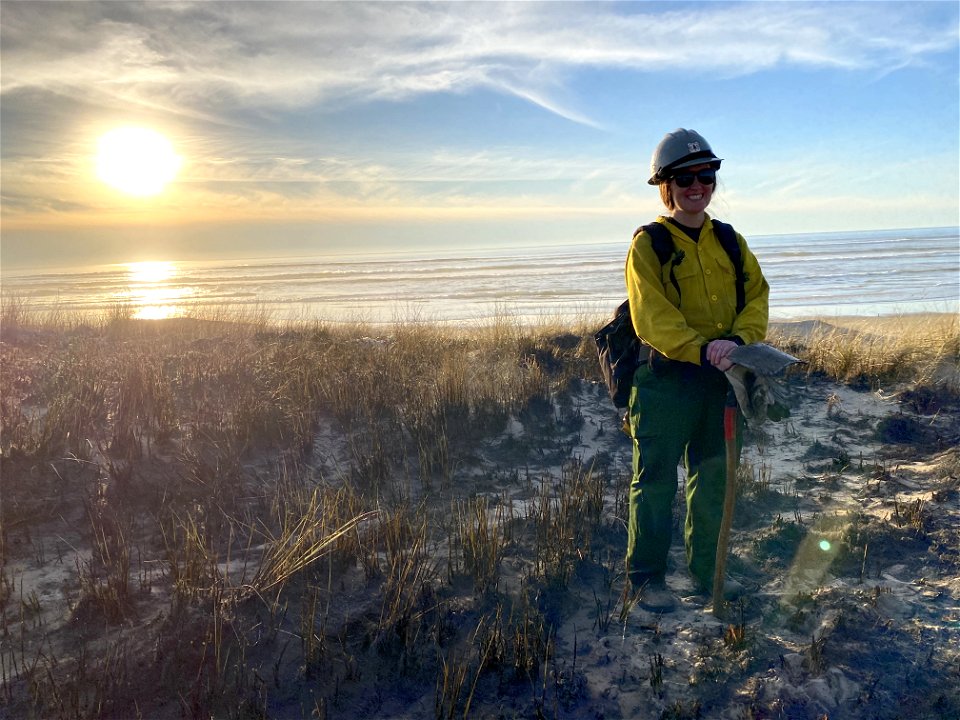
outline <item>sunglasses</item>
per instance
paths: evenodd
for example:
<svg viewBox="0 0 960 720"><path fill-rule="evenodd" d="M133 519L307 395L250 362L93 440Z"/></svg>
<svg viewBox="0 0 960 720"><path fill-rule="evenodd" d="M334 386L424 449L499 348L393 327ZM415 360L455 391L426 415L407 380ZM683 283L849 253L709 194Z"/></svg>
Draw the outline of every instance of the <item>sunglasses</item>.
<svg viewBox="0 0 960 720"><path fill-rule="evenodd" d="M716 170L712 168L707 168L694 173L681 173L673 175L671 179L681 188L687 188L691 186L696 178L701 184L706 186L715 184L716 180Z"/></svg>

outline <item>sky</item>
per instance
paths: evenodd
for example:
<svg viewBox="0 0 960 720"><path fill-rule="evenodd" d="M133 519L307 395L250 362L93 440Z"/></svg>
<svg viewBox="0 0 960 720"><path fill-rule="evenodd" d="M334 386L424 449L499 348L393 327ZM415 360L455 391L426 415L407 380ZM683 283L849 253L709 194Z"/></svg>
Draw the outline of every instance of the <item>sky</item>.
<svg viewBox="0 0 960 720"><path fill-rule="evenodd" d="M288 255L628 241L633 230L662 211L657 188L647 185L651 153L664 134L681 126L699 131L724 160L711 212L748 236L960 225L960 3L948 2L389 3L385 2L2 2L0 10L0 260L4 267L37 264ZM180 164L175 178L157 195L138 197L103 183L97 172L98 145L105 132L122 127L148 128L167 138Z"/></svg>

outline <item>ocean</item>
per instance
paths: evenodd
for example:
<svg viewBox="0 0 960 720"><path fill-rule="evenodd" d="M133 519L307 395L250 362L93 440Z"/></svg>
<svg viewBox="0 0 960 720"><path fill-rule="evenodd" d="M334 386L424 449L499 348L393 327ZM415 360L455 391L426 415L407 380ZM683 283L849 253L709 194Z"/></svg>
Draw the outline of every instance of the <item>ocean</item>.
<svg viewBox="0 0 960 720"><path fill-rule="evenodd" d="M99 312L122 304L139 318L165 318L216 308L257 310L276 320L471 322L506 316L525 321L606 316L624 299L623 268L628 242L598 244L465 250L432 250L344 256L268 257L226 261L183 261L173 258L148 262L51 269L0 269L3 295L24 300L30 310L58 309L67 312ZM778 319L821 317L897 315L921 312L960 312L960 227L901 230L756 236L746 238L771 285L771 318Z"/></svg>

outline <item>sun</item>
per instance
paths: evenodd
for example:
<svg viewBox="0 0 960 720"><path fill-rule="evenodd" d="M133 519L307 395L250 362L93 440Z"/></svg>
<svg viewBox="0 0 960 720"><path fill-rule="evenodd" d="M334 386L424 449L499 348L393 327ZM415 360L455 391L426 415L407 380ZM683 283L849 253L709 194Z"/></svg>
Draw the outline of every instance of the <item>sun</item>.
<svg viewBox="0 0 960 720"><path fill-rule="evenodd" d="M163 135L151 129L135 127L123 127L110 130L99 138L97 160L97 175L103 182L127 194L140 197L157 195L176 177L183 160L176 154L170 141Z"/></svg>

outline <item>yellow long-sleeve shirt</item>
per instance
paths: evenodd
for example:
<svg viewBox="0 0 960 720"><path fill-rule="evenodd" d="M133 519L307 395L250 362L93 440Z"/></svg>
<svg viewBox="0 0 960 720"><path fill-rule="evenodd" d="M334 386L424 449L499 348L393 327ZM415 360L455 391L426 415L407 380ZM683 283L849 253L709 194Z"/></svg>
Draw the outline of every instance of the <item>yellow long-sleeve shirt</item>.
<svg viewBox="0 0 960 720"><path fill-rule="evenodd" d="M670 280L670 261L662 266L653 248L649 233L643 232L635 236L627 257L625 273L633 323L638 336L668 358L697 364L701 363L701 349L709 340L738 335L746 344L763 341L767 332L769 287L754 256L741 235L736 234L742 253L745 278L745 306L742 313L736 314L736 283L734 266L715 234L711 218L707 216L700 232L699 241L695 242L665 217L656 219L670 231L676 252L683 252L683 260L673 268L681 292L679 297Z"/></svg>

